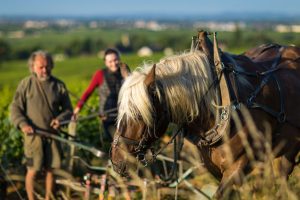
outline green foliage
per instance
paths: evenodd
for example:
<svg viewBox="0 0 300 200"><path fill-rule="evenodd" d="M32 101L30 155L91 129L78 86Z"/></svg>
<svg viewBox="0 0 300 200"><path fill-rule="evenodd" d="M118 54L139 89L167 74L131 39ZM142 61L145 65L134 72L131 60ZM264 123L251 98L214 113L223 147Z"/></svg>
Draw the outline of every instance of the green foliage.
<svg viewBox="0 0 300 200"><path fill-rule="evenodd" d="M6 41L0 39L0 62L4 60L7 60L9 58L10 50L11 47L10 46Z"/></svg>
<svg viewBox="0 0 300 200"><path fill-rule="evenodd" d="M74 56L84 54L84 55L89 54L93 54L98 52L100 48L101 49L104 49L106 45L105 42L98 38L99 39L84 38L86 39L81 40L75 39L73 40L69 43L64 46L62 46L60 45L55 48L55 52L60 52L65 54L69 56Z"/></svg>
<svg viewBox="0 0 300 200"><path fill-rule="evenodd" d="M12 97L11 87L6 86L0 90L1 97L0 100L0 138L1 143L0 150L0 158L1 158L0 162L6 164L4 165L13 164L20 164L23 152L22 137L21 133L13 127L9 121L9 116L8 118L9 111L9 107Z"/></svg>

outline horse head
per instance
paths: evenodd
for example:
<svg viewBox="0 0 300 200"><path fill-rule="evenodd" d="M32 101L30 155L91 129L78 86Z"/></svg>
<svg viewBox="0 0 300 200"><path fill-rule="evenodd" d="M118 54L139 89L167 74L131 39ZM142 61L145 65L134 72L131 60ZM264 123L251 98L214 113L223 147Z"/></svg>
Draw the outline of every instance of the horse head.
<svg viewBox="0 0 300 200"><path fill-rule="evenodd" d="M168 112L164 104L164 100L160 97L158 93L159 87L159 82L155 80L155 70L156 66L154 65L150 71L146 76L143 84L146 89L145 91L150 104L148 105L152 113L143 113L142 109L140 113L135 113L131 116L128 116L128 114L124 114L118 121L118 128L115 134L111 150L111 160L115 171L124 176L128 176L128 166L136 165L135 161L140 161L143 165L147 165L149 161L146 158L147 149L151 149L154 142L163 135L166 130L168 126L169 121L169 117ZM124 109L129 109L130 105L125 105L126 108ZM123 90L121 94L125 95ZM125 106L121 104L121 107ZM122 97L126 98L125 96ZM132 159L129 158L136 158Z"/></svg>
<svg viewBox="0 0 300 200"><path fill-rule="evenodd" d="M118 128L113 141L111 151L111 160L116 171L122 174L126 174L129 164L132 164L127 153L143 163L147 164L145 157L147 149L151 149L153 142L163 135L167 128L170 122L177 124L180 127L197 119L198 124L207 123L207 119L214 109L211 103L214 102L213 80L209 61L206 55L198 50L161 59L155 66L146 66L134 71L125 81L120 92L119 97Z"/></svg>

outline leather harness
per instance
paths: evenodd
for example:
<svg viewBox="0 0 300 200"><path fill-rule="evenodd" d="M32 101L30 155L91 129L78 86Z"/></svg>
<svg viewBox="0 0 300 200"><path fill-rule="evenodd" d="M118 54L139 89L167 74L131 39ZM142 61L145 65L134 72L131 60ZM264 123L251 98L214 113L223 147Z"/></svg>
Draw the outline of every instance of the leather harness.
<svg viewBox="0 0 300 200"><path fill-rule="evenodd" d="M243 72L238 70L236 61L227 53L222 53L218 47L216 33L214 33L213 56L213 63L215 68L212 70L213 76L217 81L218 85L215 85L217 107L216 105L215 123L212 128L201 135L198 140L197 146L203 147L204 146L212 146L221 140L225 134L229 136L231 120L231 111L240 109L240 105L244 103L249 108L254 108L262 110L274 117L281 123L285 122L286 118L284 108L284 100L281 87L279 81L274 74L275 71L279 70L278 65L281 59L281 54L285 47L280 47L278 54L273 63L270 69L264 72L256 73ZM267 85L271 78L275 80L280 97L280 111L278 112L267 106L256 102L255 99L264 86ZM240 102L239 97L238 84L236 80L236 75L253 76L257 77L261 75L262 81L250 95L246 102ZM204 50L210 46L206 42L210 42L208 38L200 41L205 41L204 45L201 45L205 54L211 53L211 50Z"/></svg>
<svg viewBox="0 0 300 200"><path fill-rule="evenodd" d="M233 58L229 54L223 53L219 49L216 37L216 33L214 33L214 44L212 52L211 43L206 34L205 36L197 39L193 36L192 47L191 51L200 48L207 55L210 60L213 67L211 71L214 78L212 85L207 89L209 90L214 87L216 94L216 104L215 123L213 127L197 138L193 138L193 134L184 134L186 138L193 142L196 140L196 145L204 149L203 147L208 147L213 145L220 141L225 135L229 135L231 120L231 112L234 110L239 110L242 103L239 98L238 84L236 80L236 75L253 76L259 76L263 77L261 82L247 100L246 104L248 108L256 108L261 109L273 116L281 123L285 122L284 102L281 87L277 78L273 73L278 70L279 70L278 65L281 59L281 54L284 48L285 47L280 48L278 54L269 70L259 73L251 73L238 70L237 64ZM270 108L254 101L258 94L269 81L271 78L275 79L280 96L280 111L277 112ZM119 134L114 137L112 145L115 149L119 147L119 143L123 143L134 147L134 152L131 153L146 166L148 162L145 156L145 150L150 146L146 143L148 138L144 137L139 141L128 138ZM115 169L121 173L125 165L123 162L117 163L112 162ZM173 136L169 143L167 145L181 132L187 132L184 123ZM157 153L153 153L153 161L161 151L160 149ZM167 110L163 112L168 114L170 120L170 116ZM159 88L159 83L155 86ZM210 56L213 54L213 58Z"/></svg>

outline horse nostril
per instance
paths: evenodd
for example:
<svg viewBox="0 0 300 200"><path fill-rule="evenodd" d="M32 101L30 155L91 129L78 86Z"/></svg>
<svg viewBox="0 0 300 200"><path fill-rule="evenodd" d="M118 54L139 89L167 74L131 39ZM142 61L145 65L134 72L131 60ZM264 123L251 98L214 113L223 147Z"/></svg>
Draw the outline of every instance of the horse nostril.
<svg viewBox="0 0 300 200"><path fill-rule="evenodd" d="M145 155L143 154L139 154L138 153L137 158L139 161L143 161L145 159Z"/></svg>
<svg viewBox="0 0 300 200"><path fill-rule="evenodd" d="M124 162L122 164L121 162L120 171L120 175L124 177L128 175L126 168L126 166Z"/></svg>
<svg viewBox="0 0 300 200"><path fill-rule="evenodd" d="M124 162L120 162L116 164L113 164L113 167L114 171L115 171L120 175L123 177L127 177L128 175L128 173L126 169L126 164Z"/></svg>

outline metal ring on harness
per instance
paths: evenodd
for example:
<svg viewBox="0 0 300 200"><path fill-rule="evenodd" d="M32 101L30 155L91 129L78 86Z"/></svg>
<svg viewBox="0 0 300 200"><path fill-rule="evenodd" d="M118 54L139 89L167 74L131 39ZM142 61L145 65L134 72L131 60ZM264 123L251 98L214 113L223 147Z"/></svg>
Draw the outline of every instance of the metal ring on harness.
<svg viewBox="0 0 300 200"><path fill-rule="evenodd" d="M253 99L256 97L252 95L247 99L246 106L247 104L247 107L251 108L253 105Z"/></svg>
<svg viewBox="0 0 300 200"><path fill-rule="evenodd" d="M278 122L282 123L286 121L286 115L282 110L277 116L277 118Z"/></svg>
<svg viewBox="0 0 300 200"><path fill-rule="evenodd" d="M223 108L220 116L222 121L226 121L229 117L229 115L228 110L224 108L224 110Z"/></svg>

